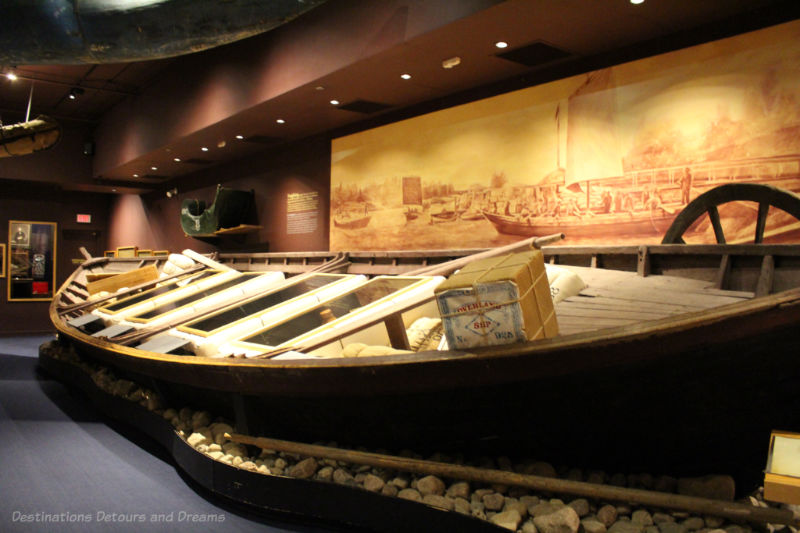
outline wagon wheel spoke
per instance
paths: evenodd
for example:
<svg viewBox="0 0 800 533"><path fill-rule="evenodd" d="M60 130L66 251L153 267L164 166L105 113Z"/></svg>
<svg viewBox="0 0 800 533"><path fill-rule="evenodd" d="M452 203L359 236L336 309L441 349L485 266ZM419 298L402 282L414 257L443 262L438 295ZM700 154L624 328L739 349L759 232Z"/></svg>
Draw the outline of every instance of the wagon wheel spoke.
<svg viewBox="0 0 800 533"><path fill-rule="evenodd" d="M766 220L770 205L766 203L762 202L759 205L755 233L755 243L762 243L765 231Z"/></svg>
<svg viewBox="0 0 800 533"><path fill-rule="evenodd" d="M684 235L699 218L707 214L713 228L716 240L720 244L726 244L726 239L719 214L718 206L729 202L746 201L758 203L758 211L755 223L755 230L754 243L763 243L766 231L766 220L771 206L775 207L800 220L800 196L792 192L768 185L748 183L728 183L707 191L692 200L674 220L662 239L662 244L685 244Z"/></svg>
<svg viewBox="0 0 800 533"><path fill-rule="evenodd" d="M721 224L719 212L716 206L713 205L708 207L708 215L711 221L716 239L717 243L721 244L725 244L726 242L722 226Z"/></svg>

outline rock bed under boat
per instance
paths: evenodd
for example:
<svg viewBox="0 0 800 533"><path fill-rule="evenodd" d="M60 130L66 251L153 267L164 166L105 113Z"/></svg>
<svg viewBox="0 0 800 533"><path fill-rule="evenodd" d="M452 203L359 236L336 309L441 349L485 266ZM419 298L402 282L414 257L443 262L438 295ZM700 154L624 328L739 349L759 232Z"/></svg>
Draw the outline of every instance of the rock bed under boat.
<svg viewBox="0 0 800 533"><path fill-rule="evenodd" d="M248 476L236 477L235 471L265 477L288 488L341 486L347 497L355 498L355 506L341 506L351 514L346 517L336 513L323 516L310 498L298 497L288 509L284 499L266 508L370 527L379 531L407 531L415 522L397 523L388 514L384 522L373 523L374 505L400 499L419 507L421 523L465 531L481 531L504 530L534 533L683 533L750 533L753 529L797 533L800 507L764 502L760 488L734 502L735 490L733 479L723 474L690 479L643 473L613 473L564 467L555 468L547 462L534 460L513 461L507 457L482 457L473 463L458 455L433 454L427 461L511 474L531 475L541 479L565 480L569 488L571 482L584 482L600 487L622 488L623 495L663 498L664 508L605 498L576 497L554 491L533 491L523 487L499 483L486 483L371 466L323 457L309 457L295 453L235 443L232 424L205 411L165 406L157 393L130 380L116 378L109 369L81 358L72 348L52 341L40 347L40 366L77 386L81 380L91 396L103 395L111 399L105 406L117 402L136 415L125 420L136 425L149 416L159 418L162 432L167 424L171 433L198 455L230 468L235 480L257 479ZM690 512L674 505L685 497L706 506L706 512ZM234 480L239 500L252 503L247 486ZM173 456L184 455L183 465L197 463L197 457L186 462L187 449L170 448ZM422 457L407 449L399 456L421 461ZM309 480L313 485L294 485L292 480ZM188 474L204 484L195 471ZM448 512L427 514L432 509Z"/></svg>

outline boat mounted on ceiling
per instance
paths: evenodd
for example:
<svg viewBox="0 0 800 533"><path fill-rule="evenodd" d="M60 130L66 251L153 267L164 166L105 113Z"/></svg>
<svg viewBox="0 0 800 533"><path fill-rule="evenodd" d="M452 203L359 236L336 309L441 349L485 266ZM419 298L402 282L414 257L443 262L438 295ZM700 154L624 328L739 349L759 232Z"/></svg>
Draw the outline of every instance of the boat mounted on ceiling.
<svg viewBox="0 0 800 533"><path fill-rule="evenodd" d="M0 3L0 64L13 65L36 64L95 64L158 59L196 52L252 36L272 29L325 2L325 0L237 0L233 1L159 0L49 0L46 8L32 6L30 0L7 0Z"/></svg>
<svg viewBox="0 0 800 533"><path fill-rule="evenodd" d="M62 130L60 125L54 120L43 114L32 120L0 127L0 158L25 155L30 154L51 148L56 145L61 136Z"/></svg>

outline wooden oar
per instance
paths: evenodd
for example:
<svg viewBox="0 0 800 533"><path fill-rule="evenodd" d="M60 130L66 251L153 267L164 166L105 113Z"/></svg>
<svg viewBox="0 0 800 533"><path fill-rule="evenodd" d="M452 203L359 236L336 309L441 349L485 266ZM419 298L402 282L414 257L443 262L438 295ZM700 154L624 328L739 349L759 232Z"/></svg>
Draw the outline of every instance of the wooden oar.
<svg viewBox="0 0 800 533"><path fill-rule="evenodd" d="M128 346L140 343L146 339L155 335L169 330L191 321L198 320L227 308L239 305L246 300L253 298L254 294L244 294L238 298L217 305L201 313L196 314L158 326L130 332L107 340L115 343ZM334 258L304 273L286 280L282 283L269 289L270 292L275 292L289 285L297 283L316 274L340 268L347 263L347 254L340 253Z"/></svg>
<svg viewBox="0 0 800 533"><path fill-rule="evenodd" d="M595 499L633 503L665 509L686 511L700 514L759 523L782 524L797 526L800 522L791 510L759 507L739 503L660 492L575 481L425 460L293 442L268 438L226 433L226 437L235 442L265 449L376 467L436 476L452 479L520 487L540 491L558 493Z"/></svg>
<svg viewBox="0 0 800 533"><path fill-rule="evenodd" d="M139 291L151 288L160 283L166 282L176 278L182 276L200 271L207 267L202 264L196 264L191 267L182 271L165 277L139 284L122 291L103 297L59 308L58 311L59 315L63 315L72 312L76 311L108 301L133 294Z"/></svg>
<svg viewBox="0 0 800 533"><path fill-rule="evenodd" d="M548 244L559 241L565 238L564 233L559 233L541 237L532 237L507 245L495 248L442 263L410 271L403 274L405 276L411 276L424 275L428 276L437 275L447 275L473 261L490 257L501 255L515 251L522 248L528 248L532 247L538 249Z"/></svg>

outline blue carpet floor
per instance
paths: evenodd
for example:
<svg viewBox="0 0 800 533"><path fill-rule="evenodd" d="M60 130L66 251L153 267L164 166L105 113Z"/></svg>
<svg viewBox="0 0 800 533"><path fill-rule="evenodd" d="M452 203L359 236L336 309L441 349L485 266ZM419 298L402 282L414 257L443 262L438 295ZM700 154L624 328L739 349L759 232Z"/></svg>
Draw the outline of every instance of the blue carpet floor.
<svg viewBox="0 0 800 533"><path fill-rule="evenodd" d="M278 532L321 532L334 530L317 525L291 522L281 515L265 517L215 497L183 476L161 447L142 433L102 417L85 401L58 382L36 371L38 348L49 336L0 337L0 505L0 532L36 532L40 531L77 532L113 531L118 532L183 532L212 531L216 533L261 531Z"/></svg>

